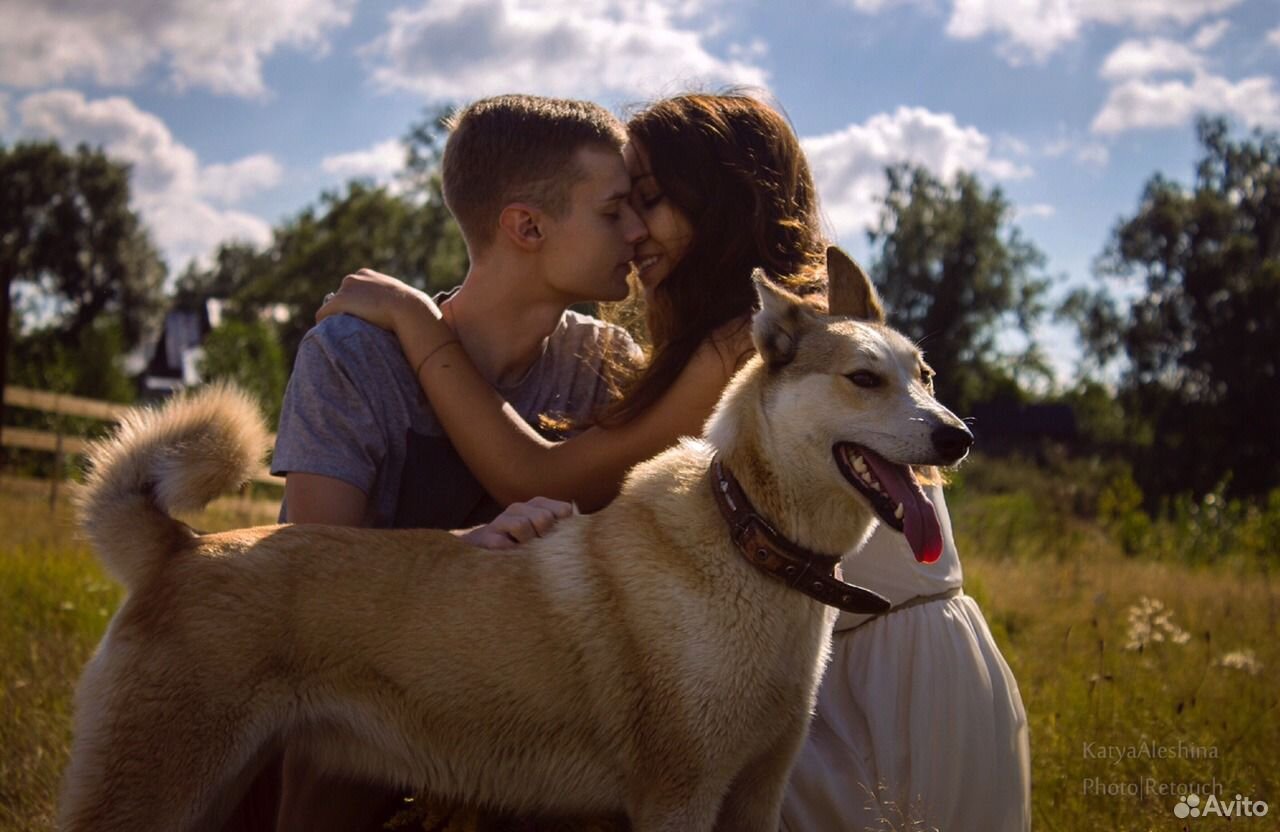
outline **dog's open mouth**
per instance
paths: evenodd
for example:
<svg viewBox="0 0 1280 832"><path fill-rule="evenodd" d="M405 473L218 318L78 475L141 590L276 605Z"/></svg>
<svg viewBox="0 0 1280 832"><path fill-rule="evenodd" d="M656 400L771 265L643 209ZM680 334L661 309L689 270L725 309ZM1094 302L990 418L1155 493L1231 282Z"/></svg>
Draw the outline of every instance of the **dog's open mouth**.
<svg viewBox="0 0 1280 832"><path fill-rule="evenodd" d="M942 552L942 536L939 521L933 505L924 492L910 467L891 463L867 448L851 443L839 443L833 449L836 462L843 475L869 502L883 522L905 535L917 560L924 563L934 563Z"/></svg>

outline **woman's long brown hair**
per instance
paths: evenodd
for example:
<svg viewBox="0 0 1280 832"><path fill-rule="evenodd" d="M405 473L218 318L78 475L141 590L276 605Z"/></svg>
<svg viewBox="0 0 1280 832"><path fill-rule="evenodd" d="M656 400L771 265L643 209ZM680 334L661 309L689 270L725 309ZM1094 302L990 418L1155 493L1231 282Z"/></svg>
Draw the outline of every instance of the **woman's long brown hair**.
<svg viewBox="0 0 1280 832"><path fill-rule="evenodd" d="M597 415L597 423L606 426L624 423L656 402L671 385L703 342L725 323L751 314L758 300L750 276L758 266L776 283L801 296L825 292L825 278L821 271L825 247L820 230L816 192L810 171L794 131L778 111L747 93L724 94L688 94L662 100L640 112L628 124L628 133L647 153L652 173L666 197L688 218L694 233L686 255L652 292L646 315L650 344L648 365L626 386L622 396Z"/></svg>

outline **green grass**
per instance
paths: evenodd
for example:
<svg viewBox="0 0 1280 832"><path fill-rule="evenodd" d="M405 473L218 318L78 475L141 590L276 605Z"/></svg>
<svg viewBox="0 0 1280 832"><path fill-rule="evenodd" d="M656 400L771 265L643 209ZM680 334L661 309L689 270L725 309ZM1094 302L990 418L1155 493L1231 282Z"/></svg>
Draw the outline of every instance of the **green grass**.
<svg viewBox="0 0 1280 832"><path fill-rule="evenodd" d="M1270 559L1228 551L1198 552L1194 561L1173 557L1132 557L1096 524L1079 517L1080 495L1067 492L1079 486L1024 470L1004 482L999 463L978 461L949 500L970 594L977 598L1020 686L1031 729L1034 828L1038 830L1220 829L1229 821L1205 817L1180 821L1172 814L1182 789L1217 785L1218 800L1232 801L1238 793L1270 803L1267 819L1233 818L1244 829L1274 829L1280 810L1280 647L1277 643L1280 595L1272 570L1279 562L1280 544L1273 540Z"/></svg>
<svg viewBox="0 0 1280 832"><path fill-rule="evenodd" d="M1273 829L1280 812L1280 592L1269 568L1280 560L1220 553L1197 564L1174 558L1130 557L1110 535L1080 514L1092 500L1074 481L980 460L957 477L950 501L970 594L976 596L1019 683L1031 725L1034 818L1036 830L1206 830L1227 824L1206 818L1179 822L1172 813L1178 795L1085 793L1089 784L1126 790L1133 784L1218 784L1226 801L1240 793L1271 803L1267 819L1241 819L1242 829ZM0 664L0 830L48 829L69 739L70 698L75 678L121 596L76 534L67 508L51 513L43 495L0 481ZM1131 612L1146 597L1164 605L1146 616L1163 639L1131 650ZM235 510L203 515L193 522L210 529L271 521L273 508L265 504L253 514ZM1222 666L1224 656L1251 650L1254 670ZM1109 760L1108 746L1138 755Z"/></svg>
<svg viewBox="0 0 1280 832"><path fill-rule="evenodd" d="M0 548L0 665L5 669L0 694L0 829L52 828L52 804L68 744L71 684L103 631L121 593L103 577L86 546L74 541L67 511L51 515L45 500L0 492L0 524L5 530Z"/></svg>
<svg viewBox="0 0 1280 832"><path fill-rule="evenodd" d="M122 590L105 575L85 542L78 537L65 488L57 511L50 511L46 489L28 481L0 479L0 648L0 804L0 830L45 830L53 827L55 799L69 744L71 700L74 683L122 597ZM228 528L253 522L272 522L275 507L267 505L253 509L212 511L191 519L207 529Z"/></svg>

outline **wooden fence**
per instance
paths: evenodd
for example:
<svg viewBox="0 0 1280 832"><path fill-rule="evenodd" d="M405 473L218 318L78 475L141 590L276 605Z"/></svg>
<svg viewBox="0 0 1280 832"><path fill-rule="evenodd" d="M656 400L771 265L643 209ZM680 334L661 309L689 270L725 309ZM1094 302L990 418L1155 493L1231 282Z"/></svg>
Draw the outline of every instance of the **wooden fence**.
<svg viewBox="0 0 1280 832"><path fill-rule="evenodd" d="M57 415L83 418L112 423L119 422L132 406L20 387L5 386L3 399L7 408L19 408ZM7 448L25 449L55 454L55 475L50 481L50 503L55 506L58 500L65 458L83 456L87 451L91 441L84 436L64 432L60 420L55 420L55 430L49 431L15 427L0 427L0 444ZM284 478L274 476L265 467L250 479L255 482L284 486Z"/></svg>

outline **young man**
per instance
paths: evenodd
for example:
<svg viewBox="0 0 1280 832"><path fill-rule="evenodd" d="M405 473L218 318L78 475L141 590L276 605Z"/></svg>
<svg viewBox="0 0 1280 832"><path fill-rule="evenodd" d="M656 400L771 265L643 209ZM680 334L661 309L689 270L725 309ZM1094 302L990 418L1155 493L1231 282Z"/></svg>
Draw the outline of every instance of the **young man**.
<svg viewBox="0 0 1280 832"><path fill-rule="evenodd" d="M631 184L620 152L627 137L620 121L591 103L524 96L503 96L474 103L456 115L442 161L444 197L462 232L472 264L461 287L438 300L459 342L484 375L528 422L546 413L581 422L611 394L604 372L608 360L634 359L636 347L622 330L567 310L572 303L624 299L635 246L647 236L644 225L627 202ZM332 524L460 529L490 522L501 510L470 474L439 427L394 336L348 315L326 319L304 337L284 400L272 470L287 477L282 521ZM279 830L368 829L389 796L386 790L316 779L302 755L290 751L286 760ZM498 524L473 531L472 540L500 539L515 526Z"/></svg>

